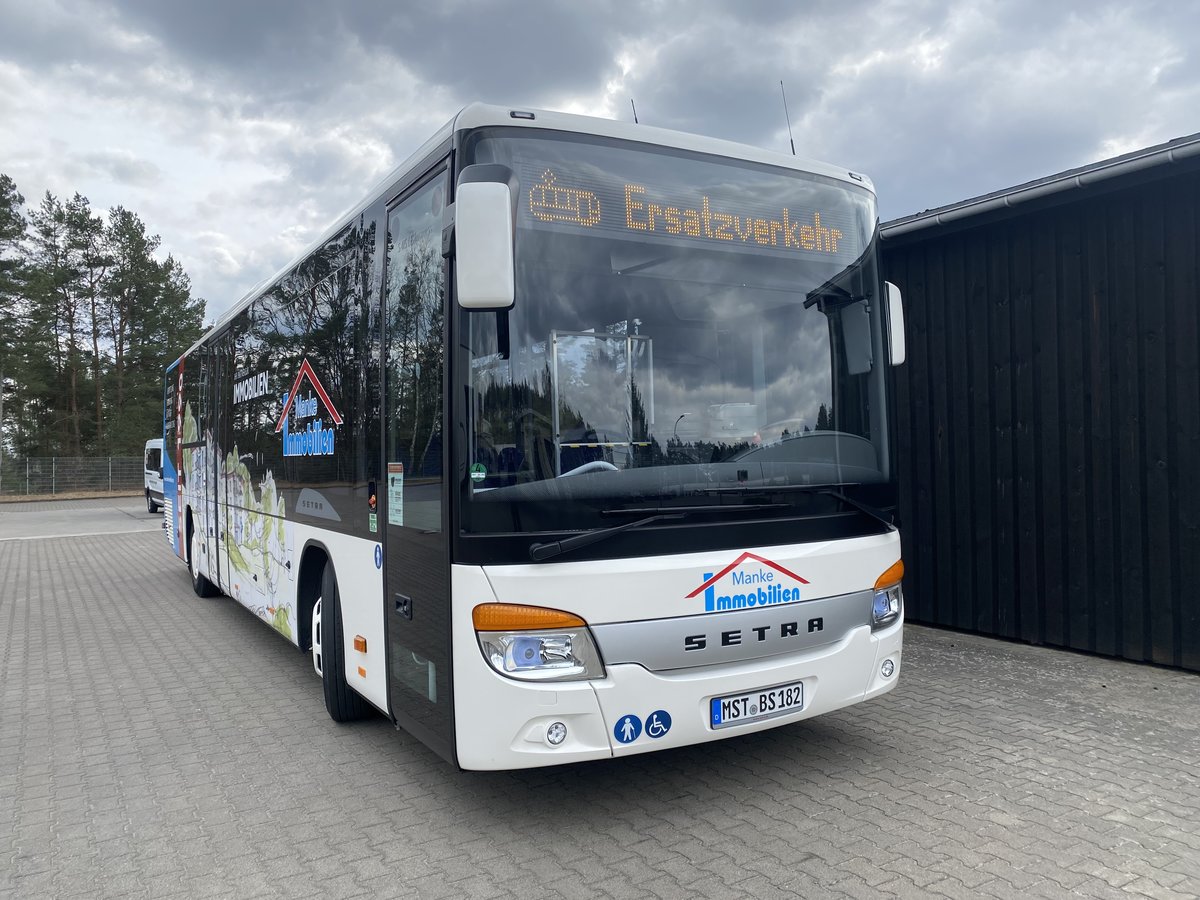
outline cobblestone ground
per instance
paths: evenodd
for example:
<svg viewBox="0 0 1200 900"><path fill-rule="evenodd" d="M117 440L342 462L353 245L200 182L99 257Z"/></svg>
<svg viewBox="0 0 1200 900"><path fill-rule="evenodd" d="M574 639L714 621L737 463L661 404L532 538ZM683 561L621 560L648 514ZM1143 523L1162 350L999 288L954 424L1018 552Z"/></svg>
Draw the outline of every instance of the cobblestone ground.
<svg viewBox="0 0 1200 900"><path fill-rule="evenodd" d="M458 772L383 719L341 727L328 720L309 661L229 599L199 600L159 531L82 534L87 518L61 517L66 537L0 541L0 897L318 897L962 897L1196 897L1200 887L1200 677L910 626L902 681L889 696L820 719L703 747L557 769L485 774ZM0 512L8 535L21 530L19 514L15 506Z"/></svg>

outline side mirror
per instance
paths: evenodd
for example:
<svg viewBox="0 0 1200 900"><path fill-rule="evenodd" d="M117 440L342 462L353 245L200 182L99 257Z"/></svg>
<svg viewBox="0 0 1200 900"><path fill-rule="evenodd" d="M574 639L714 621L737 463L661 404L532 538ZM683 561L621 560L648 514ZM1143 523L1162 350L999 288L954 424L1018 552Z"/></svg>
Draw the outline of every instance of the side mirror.
<svg viewBox="0 0 1200 900"><path fill-rule="evenodd" d="M459 184L454 205L454 241L456 250L455 265L458 305L466 309L505 309L513 306L515 289L513 202L510 187L505 183L474 181Z"/></svg>
<svg viewBox="0 0 1200 900"><path fill-rule="evenodd" d="M896 285L885 281L887 326L889 345L889 358L891 365L896 366L904 363L906 356L906 348L903 304L900 290Z"/></svg>

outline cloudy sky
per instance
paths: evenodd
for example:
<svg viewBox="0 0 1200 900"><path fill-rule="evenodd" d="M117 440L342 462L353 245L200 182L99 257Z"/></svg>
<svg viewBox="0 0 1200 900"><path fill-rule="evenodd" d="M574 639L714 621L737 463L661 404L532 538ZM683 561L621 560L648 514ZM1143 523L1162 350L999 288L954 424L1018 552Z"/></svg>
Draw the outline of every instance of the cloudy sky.
<svg viewBox="0 0 1200 900"><path fill-rule="evenodd" d="M288 261L464 105L474 100L631 119L631 97L643 122L789 151L779 83L784 80L798 154L867 172L875 181L885 221L1200 131L1200 0L1154 3L1056 0L938 3L919 0L679 0L548 2L537 0L368 0L339 3L310 0L0 0L0 172L10 175L31 205L47 190L66 198L78 190L100 211L119 204L135 211L180 260L214 316Z"/></svg>

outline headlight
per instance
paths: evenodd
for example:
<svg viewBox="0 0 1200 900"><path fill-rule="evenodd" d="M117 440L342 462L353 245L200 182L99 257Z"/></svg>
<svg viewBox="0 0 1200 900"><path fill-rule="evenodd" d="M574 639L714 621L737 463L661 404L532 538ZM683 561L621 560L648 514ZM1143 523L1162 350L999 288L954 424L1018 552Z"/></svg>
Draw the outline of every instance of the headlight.
<svg viewBox="0 0 1200 900"><path fill-rule="evenodd" d="M557 680L572 680L603 677L604 671L594 644L588 631L564 631L548 632L478 632L478 639L486 660L500 673L516 679L536 681Z"/></svg>
<svg viewBox="0 0 1200 900"><path fill-rule="evenodd" d="M875 592L874 596L872 614L872 625L873 629L883 628L895 622L899 617L902 610L902 587L898 584L884 590Z"/></svg>
<svg viewBox="0 0 1200 900"><path fill-rule="evenodd" d="M530 681L559 681L603 678L605 672L599 653L585 622L577 616L556 610L507 604L482 604L473 610L473 619L483 656L497 672L515 679Z"/></svg>
<svg viewBox="0 0 1200 900"><path fill-rule="evenodd" d="M902 561L898 561L876 580L872 611L872 629L876 630L889 626L900 618L903 608L902 580L904 569Z"/></svg>

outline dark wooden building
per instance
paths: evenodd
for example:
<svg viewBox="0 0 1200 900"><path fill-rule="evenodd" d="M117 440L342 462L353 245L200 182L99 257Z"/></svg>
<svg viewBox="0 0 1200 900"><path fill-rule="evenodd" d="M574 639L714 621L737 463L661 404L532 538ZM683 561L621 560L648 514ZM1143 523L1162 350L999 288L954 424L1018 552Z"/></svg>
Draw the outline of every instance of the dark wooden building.
<svg viewBox="0 0 1200 900"><path fill-rule="evenodd" d="M906 306L908 362L895 373L908 617L913 621L1200 671L1200 140L1200 134L883 225L885 277L902 288Z"/></svg>

